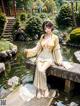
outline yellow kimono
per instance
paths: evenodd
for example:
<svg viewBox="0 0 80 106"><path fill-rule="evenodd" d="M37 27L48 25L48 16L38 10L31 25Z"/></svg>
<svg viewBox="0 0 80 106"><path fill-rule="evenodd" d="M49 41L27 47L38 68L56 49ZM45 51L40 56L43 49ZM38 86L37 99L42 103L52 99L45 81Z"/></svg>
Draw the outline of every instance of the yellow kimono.
<svg viewBox="0 0 80 106"><path fill-rule="evenodd" d="M43 34L35 47L31 49L27 49L27 52L25 48L25 54L27 58L30 57L37 56L36 61L36 69L35 74L34 83L33 83L35 87L39 89L44 90L49 89L47 88L46 77L46 69L50 67L54 62L58 64L61 64L62 62L62 56L60 50L59 40L57 36L53 34L50 36L52 37L47 40L44 39L44 35Z"/></svg>

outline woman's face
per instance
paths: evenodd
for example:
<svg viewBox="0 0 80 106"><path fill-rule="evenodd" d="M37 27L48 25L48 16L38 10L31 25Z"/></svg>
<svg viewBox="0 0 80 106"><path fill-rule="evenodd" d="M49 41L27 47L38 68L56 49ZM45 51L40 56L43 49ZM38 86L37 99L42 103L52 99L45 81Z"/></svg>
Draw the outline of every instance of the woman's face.
<svg viewBox="0 0 80 106"><path fill-rule="evenodd" d="M45 27L45 32L47 33L51 33L52 31L50 27Z"/></svg>

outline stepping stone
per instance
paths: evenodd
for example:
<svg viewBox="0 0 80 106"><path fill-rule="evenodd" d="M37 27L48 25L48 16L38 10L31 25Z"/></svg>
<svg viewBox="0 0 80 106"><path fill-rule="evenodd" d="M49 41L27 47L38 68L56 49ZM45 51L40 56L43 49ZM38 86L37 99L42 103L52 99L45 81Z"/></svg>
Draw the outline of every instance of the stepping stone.
<svg viewBox="0 0 80 106"><path fill-rule="evenodd" d="M51 103L53 99L51 96L46 98L44 98L44 97L39 99L35 97L29 101L24 101L20 96L20 90L21 86L18 87L4 99L6 99L6 106L50 106ZM49 94L52 94L52 90L51 93ZM53 89L53 91L54 91L54 90Z"/></svg>

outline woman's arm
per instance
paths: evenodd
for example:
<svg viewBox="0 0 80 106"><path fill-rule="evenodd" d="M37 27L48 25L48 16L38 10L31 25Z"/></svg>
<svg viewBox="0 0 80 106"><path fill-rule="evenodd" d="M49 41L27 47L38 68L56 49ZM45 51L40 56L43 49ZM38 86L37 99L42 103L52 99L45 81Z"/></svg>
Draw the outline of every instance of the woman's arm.
<svg viewBox="0 0 80 106"><path fill-rule="evenodd" d="M31 49L24 49L24 55L28 58L29 57L33 57L37 55L39 51L43 50L42 49L41 42L43 38L44 35L41 35L40 39L35 47Z"/></svg>
<svg viewBox="0 0 80 106"><path fill-rule="evenodd" d="M28 59L28 57L32 57L36 56L38 52L41 48L41 45L39 40L37 44L34 48L30 49L24 49L24 54Z"/></svg>
<svg viewBox="0 0 80 106"><path fill-rule="evenodd" d="M59 38L57 36L54 43L54 45L55 45L53 50L53 54L54 60L57 65L62 65L62 59L63 61L60 48L59 42Z"/></svg>

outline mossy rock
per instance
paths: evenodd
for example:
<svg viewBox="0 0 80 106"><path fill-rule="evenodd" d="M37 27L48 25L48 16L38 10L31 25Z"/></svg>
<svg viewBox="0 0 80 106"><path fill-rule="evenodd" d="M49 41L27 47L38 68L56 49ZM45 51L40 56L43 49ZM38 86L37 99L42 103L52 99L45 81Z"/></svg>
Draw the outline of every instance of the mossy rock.
<svg viewBox="0 0 80 106"><path fill-rule="evenodd" d="M0 41L0 52L3 51L5 51L11 49L12 46L11 46L9 41L1 40Z"/></svg>
<svg viewBox="0 0 80 106"><path fill-rule="evenodd" d="M9 59L10 59L16 55L17 51L17 46L8 41L4 40L0 40L0 62L3 62Z"/></svg>
<svg viewBox="0 0 80 106"><path fill-rule="evenodd" d="M70 42L78 44L80 44L80 27L77 28L71 31L70 36Z"/></svg>

